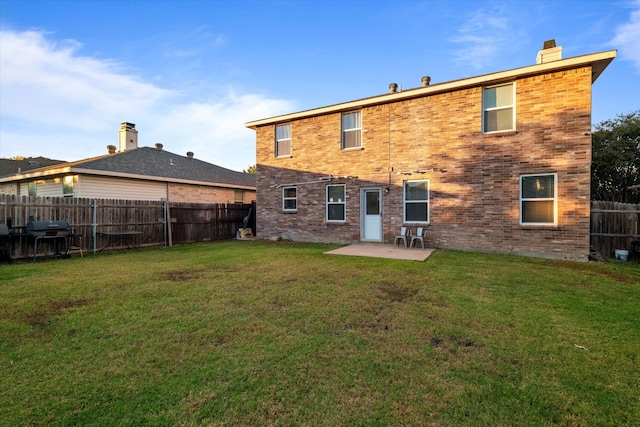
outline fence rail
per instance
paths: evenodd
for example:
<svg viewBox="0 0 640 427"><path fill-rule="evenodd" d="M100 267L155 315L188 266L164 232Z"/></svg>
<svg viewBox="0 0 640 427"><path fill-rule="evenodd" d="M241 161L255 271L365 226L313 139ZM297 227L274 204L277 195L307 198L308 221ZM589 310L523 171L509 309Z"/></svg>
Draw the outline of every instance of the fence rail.
<svg viewBox="0 0 640 427"><path fill-rule="evenodd" d="M613 257L615 250L624 248L630 250L640 246L640 243L636 243L640 238L640 230L639 226L640 218L640 205L601 201L591 201L591 247L603 256L607 258ZM639 254L631 254L637 256Z"/></svg>
<svg viewBox="0 0 640 427"><path fill-rule="evenodd" d="M236 237L236 230L242 227L244 218L249 216L250 221L247 226L252 228L255 234L255 204L226 204L180 203L175 202L51 197L34 197L0 194L0 224L9 224L13 227L24 227L30 221L66 220L70 226L70 232L83 237L74 239L72 251L94 252L103 248L108 244L110 249L118 249L130 246L132 241L126 236L135 236L135 246L166 246L174 244L230 239ZM24 258L37 255L28 253L34 247L28 238L12 239L11 258ZM44 254L48 249L45 244L42 249ZM119 234L121 238L112 238Z"/></svg>

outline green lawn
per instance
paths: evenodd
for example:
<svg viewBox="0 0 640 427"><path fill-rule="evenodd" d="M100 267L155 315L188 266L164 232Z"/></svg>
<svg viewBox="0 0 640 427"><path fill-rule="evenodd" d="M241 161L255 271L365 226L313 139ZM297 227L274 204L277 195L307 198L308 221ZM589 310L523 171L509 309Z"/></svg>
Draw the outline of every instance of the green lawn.
<svg viewBox="0 0 640 427"><path fill-rule="evenodd" d="M98 254L68 259L0 265L0 425L129 425L133 426L300 425L329 426L358 425L509 426L567 425L571 426L638 425L640 418L640 265L616 262L590 264L439 250L424 262L322 255L334 245L230 241Z"/></svg>

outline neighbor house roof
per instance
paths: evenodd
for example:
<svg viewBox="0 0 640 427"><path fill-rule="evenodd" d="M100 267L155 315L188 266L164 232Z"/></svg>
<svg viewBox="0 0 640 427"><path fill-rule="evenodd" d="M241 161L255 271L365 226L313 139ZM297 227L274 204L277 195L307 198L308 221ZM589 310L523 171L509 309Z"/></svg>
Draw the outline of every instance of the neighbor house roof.
<svg viewBox="0 0 640 427"><path fill-rule="evenodd" d="M66 162L62 160L55 160L42 157L30 157L20 160L4 159L0 159L0 177L15 175L27 171Z"/></svg>
<svg viewBox="0 0 640 427"><path fill-rule="evenodd" d="M333 113L420 97L482 85L488 85L525 77L549 73L586 66L592 66L592 84L616 56L616 50L608 51L547 62L519 68L426 86L362 99L284 115L247 122L245 126L253 129L268 124L281 123L297 119Z"/></svg>
<svg viewBox="0 0 640 427"><path fill-rule="evenodd" d="M231 170L190 157L186 157L157 148L141 147L134 149L73 162L67 162L12 175L8 177L0 177L0 182L4 182L47 177L66 174L83 174L181 183L249 189L255 189L256 184L255 175Z"/></svg>

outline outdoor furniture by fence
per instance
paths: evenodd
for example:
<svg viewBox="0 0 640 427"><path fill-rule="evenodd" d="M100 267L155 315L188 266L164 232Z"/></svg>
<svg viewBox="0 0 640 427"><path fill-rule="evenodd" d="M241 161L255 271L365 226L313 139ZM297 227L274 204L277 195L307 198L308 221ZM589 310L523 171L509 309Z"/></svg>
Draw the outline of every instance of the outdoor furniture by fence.
<svg viewBox="0 0 640 427"><path fill-rule="evenodd" d="M82 239L83 235L80 233L70 233L68 237L68 250L79 250L81 258L83 255L82 243ZM72 244L74 244L77 240L77 245Z"/></svg>
<svg viewBox="0 0 640 427"><path fill-rule="evenodd" d="M40 221L30 220L25 227L25 232L31 239L33 243L33 259L36 260L38 253L38 245L44 241L49 241L54 250L53 255L58 255L64 258L68 253L68 249L69 223L64 220Z"/></svg>
<svg viewBox="0 0 640 427"><path fill-rule="evenodd" d="M9 262L11 262L11 237L8 226L4 224L0 224L0 260L5 259Z"/></svg>
<svg viewBox="0 0 640 427"><path fill-rule="evenodd" d="M400 234L395 236L394 242L394 246L399 246L399 241L403 241L404 243L405 248L408 246L407 237L410 236L410 230L406 227L401 227L401 229Z"/></svg>
<svg viewBox="0 0 640 427"><path fill-rule="evenodd" d="M103 237L106 241L105 245L99 250L102 251L109 247L114 247L113 244L118 241L125 242L129 249L139 246L138 236L142 235L142 231L103 231L96 233L97 235Z"/></svg>
<svg viewBox="0 0 640 427"><path fill-rule="evenodd" d="M424 242L424 238L426 234L426 229L422 227L418 227L416 235L411 237L410 247L415 247L415 242L418 241L421 243L423 250L425 247Z"/></svg>

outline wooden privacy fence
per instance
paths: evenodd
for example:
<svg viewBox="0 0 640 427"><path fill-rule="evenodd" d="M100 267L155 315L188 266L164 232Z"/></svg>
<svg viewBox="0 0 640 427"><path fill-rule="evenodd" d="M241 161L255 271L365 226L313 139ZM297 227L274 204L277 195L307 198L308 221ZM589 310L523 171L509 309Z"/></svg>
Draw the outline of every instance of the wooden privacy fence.
<svg viewBox="0 0 640 427"><path fill-rule="evenodd" d="M173 244L231 239L236 236L236 230L242 227L244 218L249 216L249 225L255 234L255 204L215 204L128 200L51 197L34 197L0 194L0 224L10 224L15 228L24 227L30 220L41 221L65 220L69 223L71 233L83 237L71 239L72 252L94 252L106 249L117 249L135 246L169 246ZM28 252L34 249L28 238L12 239L11 254L13 258L23 258L36 255Z"/></svg>
<svg viewBox="0 0 640 427"><path fill-rule="evenodd" d="M640 235L640 230L639 226L640 218L640 205L600 201L591 201L591 246L604 257L612 258L616 249L620 249L624 248L631 251L635 248L640 248ZM639 254L631 252L631 256L638 256Z"/></svg>

